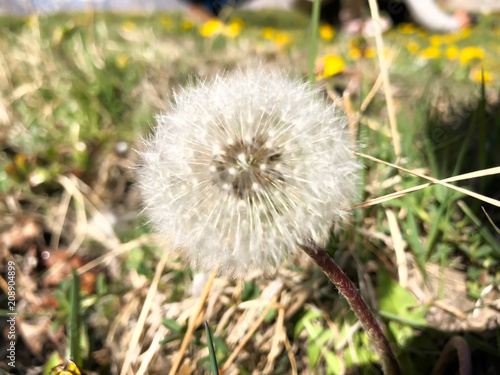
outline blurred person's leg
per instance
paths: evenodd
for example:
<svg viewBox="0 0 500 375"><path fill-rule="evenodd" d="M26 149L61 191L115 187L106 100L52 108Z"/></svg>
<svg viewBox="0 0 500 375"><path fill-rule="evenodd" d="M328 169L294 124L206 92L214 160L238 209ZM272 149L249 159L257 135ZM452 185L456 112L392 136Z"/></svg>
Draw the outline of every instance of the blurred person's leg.
<svg viewBox="0 0 500 375"><path fill-rule="evenodd" d="M247 9L255 10L262 9L277 9L292 10L296 4L296 0L247 0L242 3L242 8ZM238 4L242 2L240 1L239 0Z"/></svg>
<svg viewBox="0 0 500 375"><path fill-rule="evenodd" d="M246 0L191 0L187 2L189 2L188 11L195 17L204 21L214 17L218 16L221 11L224 7L235 7L247 2Z"/></svg>
<svg viewBox="0 0 500 375"><path fill-rule="evenodd" d="M362 33L366 36L373 36L375 31L373 23L368 12L365 12L368 8L365 0L342 0L342 7L339 16L342 29L349 33ZM381 16L380 20L381 22L380 26L382 31L383 32L391 28L392 24L391 20L385 16ZM368 16L365 20L364 16Z"/></svg>
<svg viewBox="0 0 500 375"><path fill-rule="evenodd" d="M230 3L234 3L234 1L222 0L190 0L189 3L188 10L191 15L200 20L205 21L218 15L222 8Z"/></svg>
<svg viewBox="0 0 500 375"><path fill-rule="evenodd" d="M448 32L455 31L470 25L472 21L468 14L463 11L459 11L453 15L448 14L442 11L437 5L435 0L404 0L414 21L421 26L426 28L431 31L440 32Z"/></svg>
<svg viewBox="0 0 500 375"><path fill-rule="evenodd" d="M205 5L205 1L201 0L198 1L194 0L186 0L185 3L187 3L187 11L188 15L200 21L206 21L213 17L214 16L210 9Z"/></svg>
<svg viewBox="0 0 500 375"><path fill-rule="evenodd" d="M342 7L340 13L340 19L348 21L354 19L361 18L363 13L363 7L365 4L365 0L341 0L341 5Z"/></svg>

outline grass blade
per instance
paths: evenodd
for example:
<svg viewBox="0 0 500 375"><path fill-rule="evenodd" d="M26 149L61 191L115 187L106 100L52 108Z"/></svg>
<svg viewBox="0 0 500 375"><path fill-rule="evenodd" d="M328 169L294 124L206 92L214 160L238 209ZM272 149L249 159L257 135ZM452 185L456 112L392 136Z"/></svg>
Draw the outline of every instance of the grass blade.
<svg viewBox="0 0 500 375"><path fill-rule="evenodd" d="M391 93L387 59L384 55L384 44L382 36L381 24L378 6L376 0L368 0L372 19L375 30L375 38L381 74L389 119L390 130L395 154L398 159L401 155L401 139L397 124L396 111L393 97Z"/></svg>
<svg viewBox="0 0 500 375"><path fill-rule="evenodd" d="M70 300L69 323L68 331L69 339L70 356L72 357L74 362L80 367L82 366L82 360L80 350L80 322L79 318L80 300L80 278L73 267L72 274L73 277L70 292Z"/></svg>
<svg viewBox="0 0 500 375"><path fill-rule="evenodd" d="M469 190L452 185L446 182L453 181L457 181L461 179L464 179L463 176L470 178L493 174L499 174L500 167L496 167L484 170L485 171L478 171L441 180L415 172L399 166L362 153L356 152L355 154L361 157L381 163L430 181L432 182L408 189L370 200L365 202L351 207L351 210L356 208L365 207L376 204L379 204L383 202L406 194L410 192L416 191L427 187L436 184L442 185L459 192L483 201L498 207L500 207L500 201Z"/></svg>
<svg viewBox="0 0 500 375"><path fill-rule="evenodd" d="M481 207L486 216L490 223L494 228L497 233L500 234L500 228L498 228L492 220L491 218L486 211L483 206Z"/></svg>
<svg viewBox="0 0 500 375"><path fill-rule="evenodd" d="M487 228L483 226L480 220L472 211L466 204L466 203L462 201L458 201L457 203L466 216L468 217L486 241L491 247L496 258L500 258L500 242L491 234Z"/></svg>
<svg viewBox="0 0 500 375"><path fill-rule="evenodd" d="M207 343L209 351L210 360L212 373L214 375L218 375L219 373L216 357L213 343L212 338L210 331L210 329L207 321L204 322L204 323L206 335L207 337Z"/></svg>
<svg viewBox="0 0 500 375"><path fill-rule="evenodd" d="M486 118L486 104L487 102L486 97L484 75L484 71L485 70L481 69L481 94L479 102L478 112L479 132L479 168L482 169L486 168L487 162L487 156L486 145L487 141ZM483 181L481 185L482 192L485 186Z"/></svg>
<svg viewBox="0 0 500 375"><path fill-rule="evenodd" d="M319 25L320 11L320 6L321 0L314 0L312 13L311 20L311 27L309 59L309 80L312 84L314 81L314 72L316 56L317 52L318 36Z"/></svg>

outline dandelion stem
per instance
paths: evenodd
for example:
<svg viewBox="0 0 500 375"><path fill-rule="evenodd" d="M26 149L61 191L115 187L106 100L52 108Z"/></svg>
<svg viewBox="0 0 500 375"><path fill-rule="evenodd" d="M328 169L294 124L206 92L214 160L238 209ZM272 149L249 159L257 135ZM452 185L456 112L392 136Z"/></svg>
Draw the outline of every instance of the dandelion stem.
<svg viewBox="0 0 500 375"><path fill-rule="evenodd" d="M454 336L445 346L432 372L432 375L444 374L451 362L458 357L459 365L459 375L472 375L472 366L469 345L462 336Z"/></svg>
<svg viewBox="0 0 500 375"><path fill-rule="evenodd" d="M363 326L375 350L380 358L384 373L387 375L398 375L401 373L397 361L381 328L365 302L352 282L323 248L310 239L306 244L299 244L300 248L309 256L310 256L337 288L341 295L345 298Z"/></svg>

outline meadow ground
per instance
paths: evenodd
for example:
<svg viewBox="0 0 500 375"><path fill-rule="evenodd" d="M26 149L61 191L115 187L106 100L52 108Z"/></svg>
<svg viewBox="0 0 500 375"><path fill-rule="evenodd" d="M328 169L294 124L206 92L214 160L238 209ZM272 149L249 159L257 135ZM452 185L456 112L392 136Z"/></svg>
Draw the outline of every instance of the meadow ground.
<svg viewBox="0 0 500 375"><path fill-rule="evenodd" d="M125 363L131 367L126 374L165 374L171 368L191 319L196 327L181 366L181 374L201 374L209 372L209 352L202 322L208 320L219 366L230 365L225 374L379 374L378 360L351 310L322 273L310 262L302 258L284 265L274 276L243 280L214 279L201 312L193 314L209 275L197 275L173 255L158 267L168 244L156 239L141 212L133 167L156 113L167 112L174 92L197 78L208 79L221 71L261 63L273 65L295 76L307 76L309 21L303 14L274 12L249 13L232 11L219 20L200 24L179 14L157 14L149 16L88 13L0 20L0 252L1 266L0 373L46 374L66 356L71 337L87 374L119 374ZM477 27L448 35L433 35L410 24L402 24L384 35L384 59L388 64L400 143L391 131L374 39L339 34L329 25L322 25L315 77L327 100L345 99L338 104L347 112L363 153L407 169L399 169L365 157L359 203L396 192L398 197L353 209L350 222L330 239L328 250L355 283L386 327L405 374L428 374L446 343L457 334L467 341L476 374L494 374L499 367L500 239L495 223L500 223L498 176L500 137L500 17L482 16ZM16 264L16 369L4 362L8 339L7 280L9 264ZM414 188L430 181L421 175L441 179L476 172L449 184L482 194L478 197L438 184ZM76 286L81 300L76 306L70 295ZM72 267L80 276L80 286L72 282Z"/></svg>

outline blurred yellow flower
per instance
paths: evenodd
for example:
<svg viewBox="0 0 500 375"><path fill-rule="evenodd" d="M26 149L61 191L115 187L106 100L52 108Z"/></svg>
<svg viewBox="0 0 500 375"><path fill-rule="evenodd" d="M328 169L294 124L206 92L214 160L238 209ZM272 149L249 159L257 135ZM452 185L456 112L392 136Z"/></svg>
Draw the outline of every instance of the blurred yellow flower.
<svg viewBox="0 0 500 375"><path fill-rule="evenodd" d="M232 38L236 37L240 32L243 26L243 21L239 18L234 18L229 24L229 25L224 28L224 34L229 37Z"/></svg>
<svg viewBox="0 0 500 375"><path fill-rule="evenodd" d="M364 56L368 58L372 58L377 56L377 52L375 48L373 47L368 47L365 49ZM390 50L385 50L384 53L385 57L387 57L390 52Z"/></svg>
<svg viewBox="0 0 500 375"><path fill-rule="evenodd" d="M121 68L122 68L127 65L128 60L128 56L124 55L119 55L116 60L116 64Z"/></svg>
<svg viewBox="0 0 500 375"><path fill-rule="evenodd" d="M271 27L265 27L262 31L262 36L267 39L272 39L274 38L275 30Z"/></svg>
<svg viewBox="0 0 500 375"><path fill-rule="evenodd" d="M440 46L443 42L443 41L440 35L432 35L429 40L430 40L431 45L436 47Z"/></svg>
<svg viewBox="0 0 500 375"><path fill-rule="evenodd" d="M460 38L465 39L469 37L471 33L471 29L470 27L466 27L457 32L457 36Z"/></svg>
<svg viewBox="0 0 500 375"><path fill-rule="evenodd" d="M33 15L29 17L28 17L25 22L26 22L26 25L31 27L32 26L36 25L36 24L38 20L38 16L37 15Z"/></svg>
<svg viewBox="0 0 500 375"><path fill-rule="evenodd" d="M436 47L428 47L420 52L419 56L422 58L427 59L435 59L440 57L440 50Z"/></svg>
<svg viewBox="0 0 500 375"><path fill-rule="evenodd" d="M355 60L359 59L362 55L362 52L360 48L356 47L352 48L350 48L348 52L348 55L350 59Z"/></svg>
<svg viewBox="0 0 500 375"><path fill-rule="evenodd" d="M235 25L235 26L237 25L241 30L243 27L244 23L242 19L238 17L237 17L233 19L232 18L230 25Z"/></svg>
<svg viewBox="0 0 500 375"><path fill-rule="evenodd" d="M172 30L174 28L174 24L172 20L169 16L165 16L161 18L161 22L163 26L164 29L168 31Z"/></svg>
<svg viewBox="0 0 500 375"><path fill-rule="evenodd" d="M452 60L456 59L459 53L457 46L453 45L451 46L449 46L446 51L446 55L447 59Z"/></svg>
<svg viewBox="0 0 500 375"><path fill-rule="evenodd" d="M292 40L290 36L285 33L277 33L275 39L275 41L278 45L283 46L289 44Z"/></svg>
<svg viewBox="0 0 500 375"><path fill-rule="evenodd" d="M325 57L324 62L324 67L323 76L326 77L330 77L339 73L343 71L345 64L342 58L338 56L334 55L330 55Z"/></svg>
<svg viewBox="0 0 500 375"><path fill-rule="evenodd" d="M406 46L407 50L411 53L414 54L418 52L420 48L420 45L417 43L413 41L410 41Z"/></svg>
<svg viewBox="0 0 500 375"><path fill-rule="evenodd" d="M194 26L194 25L191 21L187 20L184 20L182 24L182 28L185 30L189 30L193 28Z"/></svg>
<svg viewBox="0 0 500 375"><path fill-rule="evenodd" d="M415 25L412 23L401 23L398 27L398 29L401 33L406 34L411 34L415 33L417 29Z"/></svg>
<svg viewBox="0 0 500 375"><path fill-rule="evenodd" d="M52 41L54 45L59 45L59 44L63 38L64 34L64 30L60 27L59 27L55 29L52 35Z"/></svg>
<svg viewBox="0 0 500 375"><path fill-rule="evenodd" d="M322 24L319 29L319 33L322 39L323 39L326 41L328 41L334 38L335 34L335 30L331 25L327 24Z"/></svg>
<svg viewBox="0 0 500 375"><path fill-rule="evenodd" d="M26 163L26 158L24 155L20 154L16 154L14 158L14 162L16 165L16 166L21 168L25 167Z"/></svg>
<svg viewBox="0 0 500 375"><path fill-rule="evenodd" d="M493 81L493 77L492 73L488 72L489 71L473 70L475 71L471 71L471 75L470 76L473 81L481 83L484 76L484 82L486 83L490 83Z"/></svg>
<svg viewBox="0 0 500 375"><path fill-rule="evenodd" d="M132 31L136 28L136 24L133 22L131 21L127 21L122 24L122 30L127 31Z"/></svg>
<svg viewBox="0 0 500 375"><path fill-rule="evenodd" d="M171 26L172 22L172 20L169 16L165 16L161 18L161 21L163 25L167 26Z"/></svg>
<svg viewBox="0 0 500 375"><path fill-rule="evenodd" d="M355 60L359 59L361 57L369 58L373 58L377 56L377 52L375 48L370 46L365 48L359 47L353 47L349 49L348 54L350 59Z"/></svg>
<svg viewBox="0 0 500 375"><path fill-rule="evenodd" d="M428 36L428 32L424 29L419 28L418 30L417 28L417 35L422 38L426 38Z"/></svg>
<svg viewBox="0 0 500 375"><path fill-rule="evenodd" d="M204 24L200 30L200 34L204 37L209 37L220 32L223 28L223 26L222 22L215 18L208 20L205 24Z"/></svg>
<svg viewBox="0 0 500 375"><path fill-rule="evenodd" d="M478 59L480 60L484 58L484 51L480 48L474 46L468 47L467 47L460 51L460 64L465 65L469 62L474 59Z"/></svg>
<svg viewBox="0 0 500 375"><path fill-rule="evenodd" d="M358 37L350 40L349 43L350 49L348 50L348 54L349 58L355 60L361 57L372 58L376 56L377 52L375 48L369 45L366 39L362 37Z"/></svg>
<svg viewBox="0 0 500 375"><path fill-rule="evenodd" d="M441 35L441 39L443 44L449 44L454 43L457 39L455 34L443 34L445 35Z"/></svg>

